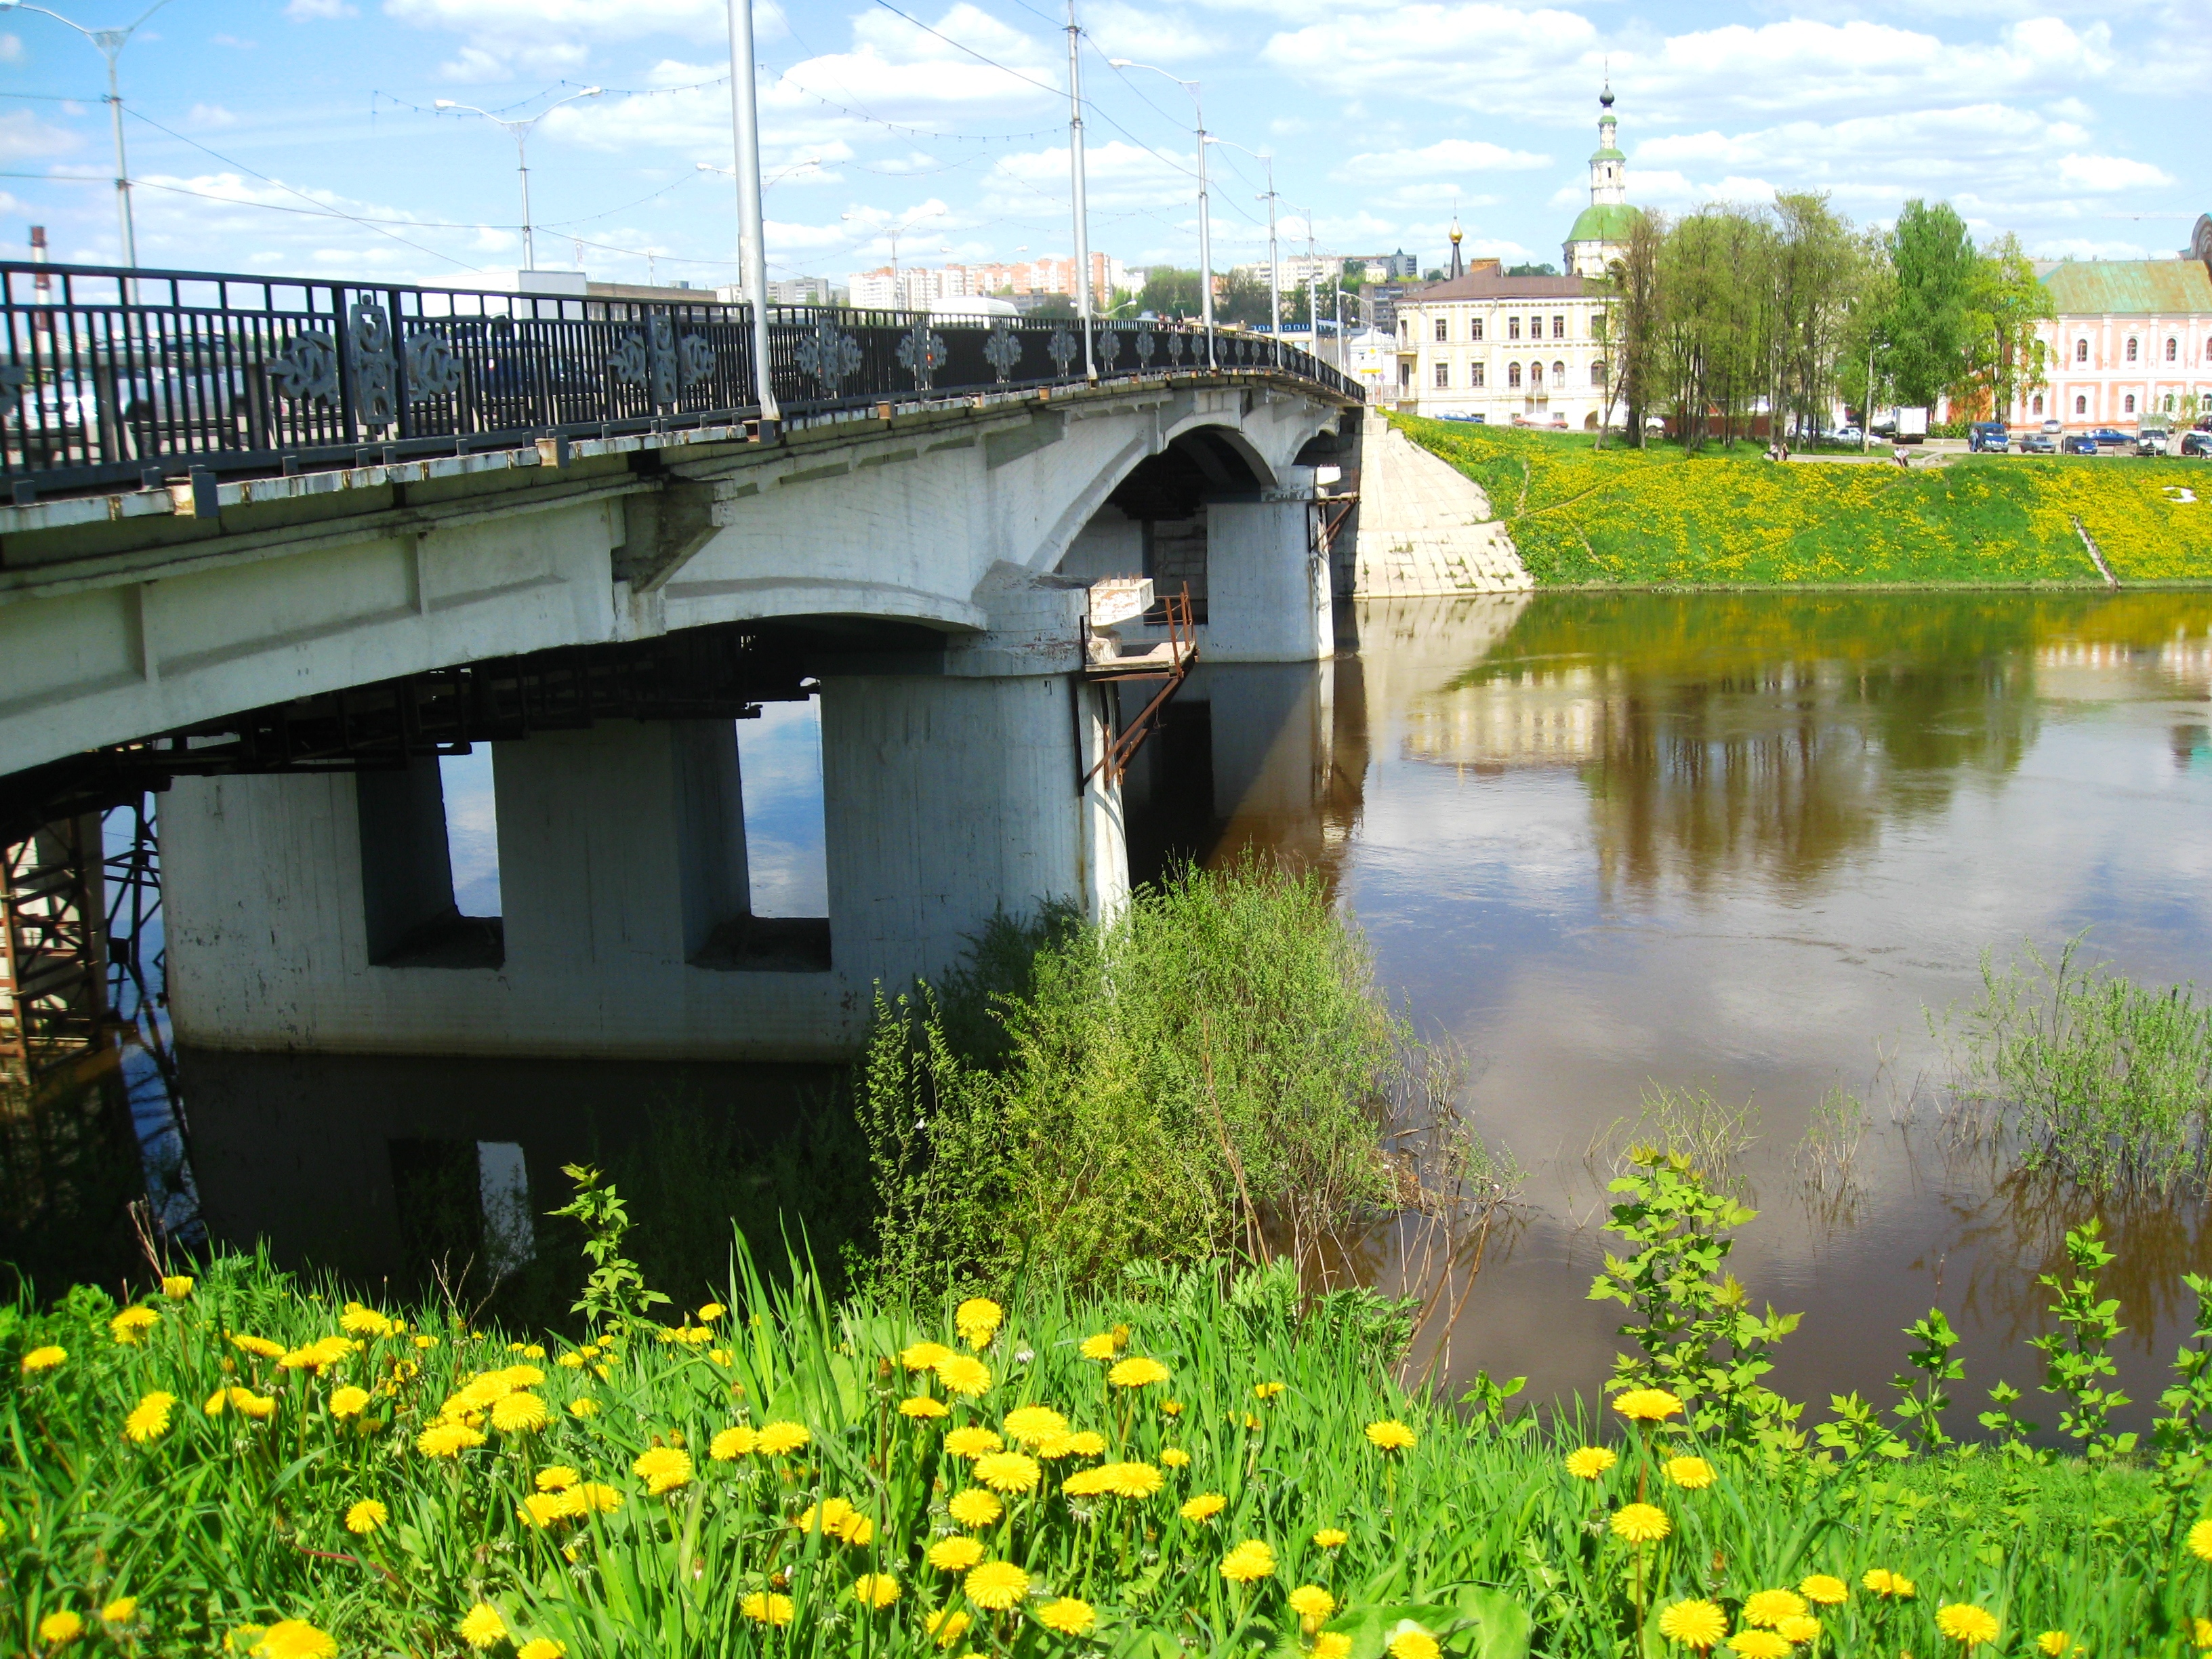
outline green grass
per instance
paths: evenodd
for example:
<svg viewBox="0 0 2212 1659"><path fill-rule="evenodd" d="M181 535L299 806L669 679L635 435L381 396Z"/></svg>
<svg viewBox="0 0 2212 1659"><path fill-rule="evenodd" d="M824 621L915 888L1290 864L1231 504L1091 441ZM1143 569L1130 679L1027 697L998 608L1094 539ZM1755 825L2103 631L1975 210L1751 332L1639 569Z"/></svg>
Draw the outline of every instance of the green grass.
<svg viewBox="0 0 2212 1659"><path fill-rule="evenodd" d="M337 1332L342 1292L236 1255L211 1261L179 1298L150 1297L151 1327L120 1343L100 1291L0 1310L1 1648L42 1655L41 1621L73 1613L93 1626L78 1652L245 1653L280 1619L308 1622L349 1655L461 1656L463 1619L488 1606L508 1633L485 1650L501 1659L539 1639L593 1659L771 1655L1296 1656L1311 1648L1286 1600L1299 1583L1327 1588L1351 1659L1374 1659L1409 1618L1462 1659L1635 1652L1639 1584L1649 1617L1676 1598L1711 1597L1732 1614L1747 1594L1828 1572L1851 1584L1820 1651L1938 1654L1937 1607L1969 1601L2002 1620L1997 1653L2024 1654L2041 1631L2063 1627L2096 1655L2181 1653L2183 1621L2208 1607L2206 1570L2177 1542L2203 1494L2171 1510L2142 1468L1966 1453L1904 1460L1740 1455L1674 1432L1460 1416L1400 1389L1361 1321L1304 1314L1289 1274L1139 1274L1096 1297L1029 1283L1007 1294L1004 1323L980 1351L989 1387L970 1398L896 1357L918 1337L959 1346L949 1306L917 1321L861 1298L830 1304L804 1277L777 1291L738 1266L727 1313L583 1350L552 1339L549 1355L422 1307L321 1370L283 1369L224 1340L238 1331L292 1350ZM1099 1456L1044 1461L1042 1484L974 1535L1028 1577L1029 1596L1006 1613L986 1613L924 1551L963 1530L946 1506L980 1472L944 1448L950 1425L1000 1425L1019 1404L1048 1405L1163 1479L1152 1497L1070 1498L1060 1487ZM550 1409L538 1429L481 1428L486 1443L447 1458L419 1451L417 1437L471 1381L521 1364L489 1391L526 1391ZM539 1528L518 1513L540 1471L562 1465L610 1489L611 1508ZM1117 1389L1080 1344L1109 1332L1167 1369L1165 1383ZM718 1431L772 1422L802 1424L810 1440L794 1454L711 1455ZM1639 1550L1610 1531L1607 1517L1640 1496L1666 1511L1670 1536ZM797 1526L808 1507L836 1497L869 1519L858 1543ZM166 1431L136 1444L123 1431L132 1407L155 1390L175 1396ZM656 1447L689 1456L689 1479L656 1496L633 1466ZM1268 1545L1274 1569L1247 1588L1218 1570L1243 1540ZM1056 1635L1037 1616L1061 1595L1095 1609L1091 1637ZM1563 1455L1602 1436L1621 1460L1594 1481L1569 1475ZM1718 1470L1703 1490L1678 1490L1655 1460L1699 1452ZM228 1387L275 1401L265 1420L200 1407ZM1887 1602L1857 1586L1877 1566L1915 1580L1913 1600ZM860 1573L895 1576L898 1598L872 1613L853 1599ZM790 1595L793 1622L775 1630L745 1615L748 1596ZM972 1615L964 1642L940 1650L927 1626L939 1611ZM949 1420L903 1416L896 1402L923 1393L951 1400ZM1365 1427L1389 1419L1411 1427L1409 1449L1377 1450ZM364 1498L386 1505L386 1524L357 1534L343 1519ZM25 1373L23 1358L49 1342L68 1351L60 1366ZM1186 1519L1180 1506L1200 1492L1223 1499L1212 1519ZM104 1629L96 1610L127 1595L133 1618ZM357 1415L333 1410L351 1385L370 1392Z"/></svg>
<svg viewBox="0 0 2212 1659"><path fill-rule="evenodd" d="M1392 416L1401 430L1480 483L1540 586L2102 586L2074 522L2080 520L2122 583L2212 581L2212 464L2198 460L1966 456L1906 474L1889 465L1766 462L1753 445L1687 456L1677 447L1595 448L1593 438Z"/></svg>

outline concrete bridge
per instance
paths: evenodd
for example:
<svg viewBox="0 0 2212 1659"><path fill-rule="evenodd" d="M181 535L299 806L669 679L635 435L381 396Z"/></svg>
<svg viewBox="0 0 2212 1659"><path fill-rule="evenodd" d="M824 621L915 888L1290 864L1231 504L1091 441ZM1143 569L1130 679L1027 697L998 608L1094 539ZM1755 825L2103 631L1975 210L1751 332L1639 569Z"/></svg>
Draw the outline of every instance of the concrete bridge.
<svg viewBox="0 0 2212 1659"><path fill-rule="evenodd" d="M770 319L780 422L761 421L746 309L37 266L1 266L0 535L0 842L158 787L173 1018L181 1040L211 1050L823 1060L851 1053L875 986L939 971L993 913L1064 895L1103 915L1127 888L1121 778L1143 715L1192 660L1301 662L1332 653L1328 552L1316 478L1358 418L1356 388L1279 342L1146 324L1102 328L1091 382L1070 322L956 326L909 315L791 310ZM752 915L735 721L772 699L820 698L829 915L795 921ZM437 758L487 741L494 753L503 915L464 918L454 904Z"/></svg>

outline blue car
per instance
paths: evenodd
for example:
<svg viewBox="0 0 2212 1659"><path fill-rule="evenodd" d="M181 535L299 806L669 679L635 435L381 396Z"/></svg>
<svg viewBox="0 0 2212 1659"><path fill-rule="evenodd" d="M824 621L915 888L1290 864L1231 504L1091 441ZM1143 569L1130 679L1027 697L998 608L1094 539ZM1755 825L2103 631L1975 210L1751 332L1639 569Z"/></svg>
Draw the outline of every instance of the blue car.
<svg viewBox="0 0 2212 1659"><path fill-rule="evenodd" d="M2134 435L2109 428L2097 429L2087 435L2094 444L2106 447L2125 447L2134 443Z"/></svg>
<svg viewBox="0 0 2212 1659"><path fill-rule="evenodd" d="M2065 436L2062 441L2061 450L2063 454L2095 456L2100 452L2094 435L2076 434Z"/></svg>
<svg viewBox="0 0 2212 1659"><path fill-rule="evenodd" d="M2009 453L2008 429L2003 422L1981 422L1970 424L1968 435L1970 453Z"/></svg>

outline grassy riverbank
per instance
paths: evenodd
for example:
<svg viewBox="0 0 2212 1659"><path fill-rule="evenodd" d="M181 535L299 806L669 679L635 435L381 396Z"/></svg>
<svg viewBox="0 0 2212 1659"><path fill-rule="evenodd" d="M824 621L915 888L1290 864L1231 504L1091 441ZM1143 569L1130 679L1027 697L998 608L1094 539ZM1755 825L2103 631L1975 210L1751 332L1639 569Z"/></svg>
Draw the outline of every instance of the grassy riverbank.
<svg viewBox="0 0 2212 1659"><path fill-rule="evenodd" d="M1542 586L2098 585L2103 581L2072 522L2078 517L2122 583L2212 581L2212 463L2108 458L1964 457L1907 474L1887 465L1765 462L1753 445L1687 457L1676 447L1595 449L1591 437L1392 416L1405 433L1481 484L1534 578Z"/></svg>

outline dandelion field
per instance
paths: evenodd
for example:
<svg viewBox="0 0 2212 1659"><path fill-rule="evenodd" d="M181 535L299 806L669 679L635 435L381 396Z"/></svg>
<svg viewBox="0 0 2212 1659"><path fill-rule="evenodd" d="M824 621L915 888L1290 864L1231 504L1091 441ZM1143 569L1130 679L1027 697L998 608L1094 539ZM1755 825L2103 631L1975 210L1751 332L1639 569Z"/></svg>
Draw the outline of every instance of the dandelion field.
<svg viewBox="0 0 2212 1659"><path fill-rule="evenodd" d="M1902 473L1888 465L1766 462L1754 446L1686 457L1675 447L1594 448L1590 438L1392 416L1407 435L1481 483L1539 586L2104 586L2073 524L2078 517L2122 583L2212 582L2212 464L2195 460L2013 456L1953 457L1947 465Z"/></svg>
<svg viewBox="0 0 2212 1659"><path fill-rule="evenodd" d="M2074 1284L2065 1395L2082 1455L1957 1445L1942 1431L1946 1348L1918 1326L1908 1411L1838 1399L1815 1432L1757 1382L1788 1320L1756 1317L1717 1270L1744 1212L1678 1159L1648 1153L1625 1180L1601 1293L1628 1304L1627 1345L1608 1404L1540 1417L1508 1410L1512 1386L1487 1382L1458 1406L1406 1391L1370 1334L1303 1310L1297 1291L1165 1299L1137 1292L1075 1296L1030 1282L917 1315L856 1297L832 1306L805 1272L772 1289L738 1251L726 1302L650 1318L618 1255L598 1261L586 1292L593 1336L520 1340L431 1309L376 1309L240 1254L221 1255L121 1308L93 1288L0 1310L0 1553L11 1593L5 1647L33 1655L471 1656L909 1655L925 1658L1266 1655L1273 1659L1513 1659L1514 1655L2179 1654L2212 1642L2212 1521L2203 1520L2208 1308L2151 1456L2098 1427L2094 1291Z"/></svg>

